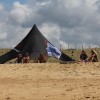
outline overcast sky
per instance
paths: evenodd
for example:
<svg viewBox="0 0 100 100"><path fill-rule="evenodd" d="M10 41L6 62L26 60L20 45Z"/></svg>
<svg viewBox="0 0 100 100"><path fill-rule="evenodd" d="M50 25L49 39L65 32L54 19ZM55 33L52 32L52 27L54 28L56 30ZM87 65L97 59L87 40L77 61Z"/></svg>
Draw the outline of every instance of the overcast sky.
<svg viewBox="0 0 100 100"><path fill-rule="evenodd" d="M54 45L58 47L59 47L61 44L63 48L68 48L68 44L70 47L74 47L75 45L78 47L87 47L91 46L92 47L100 47L100 0L0 0L0 48L12 48L16 46L26 35L30 30L34 24L36 24L38 28L45 37Z"/></svg>

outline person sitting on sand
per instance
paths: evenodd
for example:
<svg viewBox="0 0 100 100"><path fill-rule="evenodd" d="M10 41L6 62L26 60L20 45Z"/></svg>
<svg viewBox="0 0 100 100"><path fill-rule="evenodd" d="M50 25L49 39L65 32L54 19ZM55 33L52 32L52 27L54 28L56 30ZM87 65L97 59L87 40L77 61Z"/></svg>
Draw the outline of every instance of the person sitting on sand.
<svg viewBox="0 0 100 100"><path fill-rule="evenodd" d="M46 63L46 59L40 52L40 55L38 59L38 62L41 63Z"/></svg>
<svg viewBox="0 0 100 100"><path fill-rule="evenodd" d="M23 59L23 63L29 63L30 60L29 53L26 53L25 57Z"/></svg>
<svg viewBox="0 0 100 100"><path fill-rule="evenodd" d="M83 49L80 55L80 59L82 62L86 61L87 57L88 57L85 51Z"/></svg>
<svg viewBox="0 0 100 100"><path fill-rule="evenodd" d="M21 53L19 53L16 60L16 63L22 63L22 60L23 58Z"/></svg>
<svg viewBox="0 0 100 100"><path fill-rule="evenodd" d="M97 53L95 50L91 50L91 55L89 59L88 60L88 61L93 62L98 62Z"/></svg>

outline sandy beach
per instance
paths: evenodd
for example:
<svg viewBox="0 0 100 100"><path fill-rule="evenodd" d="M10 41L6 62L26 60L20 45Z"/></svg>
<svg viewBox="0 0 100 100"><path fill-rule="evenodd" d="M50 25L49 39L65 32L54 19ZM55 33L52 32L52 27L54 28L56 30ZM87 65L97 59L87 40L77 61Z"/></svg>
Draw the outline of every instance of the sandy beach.
<svg viewBox="0 0 100 100"><path fill-rule="evenodd" d="M65 64L53 63L41 64L32 63L28 64L1 64L0 67L0 100L100 100L100 63L75 63Z"/></svg>

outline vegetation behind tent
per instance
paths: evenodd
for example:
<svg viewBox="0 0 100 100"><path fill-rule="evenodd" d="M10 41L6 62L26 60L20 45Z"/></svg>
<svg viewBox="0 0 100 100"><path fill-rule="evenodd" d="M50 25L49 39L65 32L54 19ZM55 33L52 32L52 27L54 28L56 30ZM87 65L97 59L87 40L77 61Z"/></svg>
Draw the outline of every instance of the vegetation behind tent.
<svg viewBox="0 0 100 100"><path fill-rule="evenodd" d="M77 50L73 49L65 49L67 50L63 50L61 51L73 58L77 60L79 60L79 57L82 50L80 49ZM90 49L85 49L86 52L89 57L90 55L90 51L93 49L95 49L97 51L98 55L98 59L100 60L100 48L89 48ZM0 49L0 55L2 55L6 53L12 49L6 48L4 49ZM52 57L49 57L47 61L48 62L60 62L60 61ZM7 62L7 63L11 62L14 63L15 59L12 60ZM72 54L72 50L73 52L73 57Z"/></svg>

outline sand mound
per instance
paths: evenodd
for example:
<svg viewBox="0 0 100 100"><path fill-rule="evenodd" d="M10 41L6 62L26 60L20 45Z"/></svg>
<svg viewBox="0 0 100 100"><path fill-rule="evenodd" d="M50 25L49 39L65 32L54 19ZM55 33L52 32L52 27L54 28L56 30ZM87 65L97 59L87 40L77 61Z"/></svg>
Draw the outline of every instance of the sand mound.
<svg viewBox="0 0 100 100"><path fill-rule="evenodd" d="M100 98L100 63L82 63L76 64L78 63L70 64L62 64L56 63L38 64L32 63L30 64L4 64L0 65L0 100L88 100L99 100Z"/></svg>

